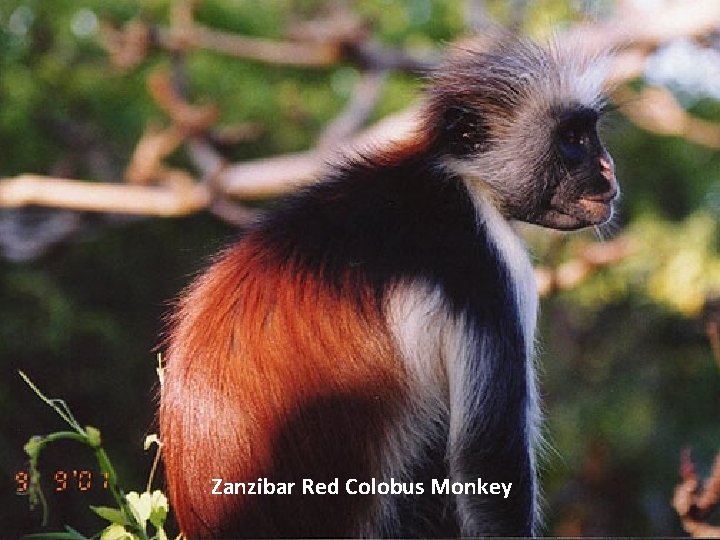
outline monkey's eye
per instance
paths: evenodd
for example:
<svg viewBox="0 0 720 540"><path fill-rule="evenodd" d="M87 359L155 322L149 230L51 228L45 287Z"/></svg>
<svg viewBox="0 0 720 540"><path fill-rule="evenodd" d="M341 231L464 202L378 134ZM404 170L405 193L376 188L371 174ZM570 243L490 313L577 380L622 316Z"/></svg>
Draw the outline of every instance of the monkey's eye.
<svg viewBox="0 0 720 540"><path fill-rule="evenodd" d="M569 125L560 128L558 135L559 137L559 145L562 155L567 159L574 162L578 162L583 161L587 154L589 139L586 131L575 126Z"/></svg>
<svg viewBox="0 0 720 540"><path fill-rule="evenodd" d="M569 145L570 146L574 145L581 144L581 135L577 129L571 128L567 128L561 135L563 144Z"/></svg>

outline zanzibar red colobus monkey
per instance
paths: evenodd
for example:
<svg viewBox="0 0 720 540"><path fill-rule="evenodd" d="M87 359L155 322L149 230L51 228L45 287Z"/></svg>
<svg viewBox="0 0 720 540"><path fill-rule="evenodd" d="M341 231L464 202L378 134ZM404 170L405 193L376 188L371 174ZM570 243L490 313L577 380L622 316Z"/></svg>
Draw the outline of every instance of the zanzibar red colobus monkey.
<svg viewBox="0 0 720 540"><path fill-rule="evenodd" d="M159 414L168 488L182 530L188 537L338 537L527 536L535 533L537 521L535 458L539 411L533 363L537 294L529 256L509 223L516 220L564 231L602 224L611 218L618 188L611 159L598 138L596 124L603 108L601 61L574 48L546 47L502 35L488 47L457 50L431 78L417 135L405 144L369 151L330 168L323 179L284 200L191 285L179 303L168 336L167 364ZM212 495L213 477L228 482L296 482L291 495ZM431 479L455 482L502 482L512 484L510 495L431 493ZM424 485L423 493L349 495L344 489L347 479ZM339 494L301 494L302 479L328 483L338 477Z"/></svg>

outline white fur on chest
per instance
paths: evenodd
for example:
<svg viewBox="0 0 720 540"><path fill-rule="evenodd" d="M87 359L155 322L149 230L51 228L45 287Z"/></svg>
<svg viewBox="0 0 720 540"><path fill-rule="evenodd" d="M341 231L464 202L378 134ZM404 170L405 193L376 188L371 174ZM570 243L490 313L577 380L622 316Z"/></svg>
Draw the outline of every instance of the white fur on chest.
<svg viewBox="0 0 720 540"><path fill-rule="evenodd" d="M528 399L527 406L527 438L530 443L532 467L535 468L535 450L541 443L540 427L541 412L535 366L535 334L538 312L538 296L536 279L530 259L522 240L492 204L486 200L478 198L475 202L480 219L484 222L489 237L500 253L511 276L515 293L519 318L522 326L526 352L526 383Z"/></svg>
<svg viewBox="0 0 720 540"><path fill-rule="evenodd" d="M409 400L405 413L388 441L383 468L388 475L407 476L409 464L415 463L429 442L439 433L439 428L445 424L448 431L447 454L452 473L455 449L463 447L463 440L474 435L467 431L472 416L477 414L475 389L466 385L483 363L477 363L478 350L491 355L494 347L481 343L476 329L469 324L464 315L453 313L441 289L428 283L408 281L397 285L388 297L387 310L388 325L406 369ZM476 201L479 224L484 225L489 241L496 249L509 274L525 344L527 397L527 439L530 443L531 465L534 470L534 448L538 441L539 410L533 356L538 301L534 272L523 243L510 226L489 202ZM382 504L386 519L392 515L392 505ZM494 384L486 379L484 384Z"/></svg>
<svg viewBox="0 0 720 540"><path fill-rule="evenodd" d="M489 239L498 251L510 274L516 298L518 313L522 327L527 349L528 357L532 356L534 348L534 339L538 307L538 295L534 271L526 249L522 241L509 224L500 214L492 204L483 199L478 199L475 203L478 210L479 218L485 225Z"/></svg>
<svg viewBox="0 0 720 540"><path fill-rule="evenodd" d="M461 358L471 352L462 350L474 345L474 336L462 316L452 314L441 290L426 283L406 282L397 286L390 295L388 306L388 324L414 383L427 387L446 386L452 372ZM489 240L498 252L508 271L524 339L528 359L532 359L538 304L538 296L533 268L526 250L520 238L492 205L484 201L476 201L479 222L484 224ZM443 398L434 390L434 398ZM472 280L473 276L468 274L467 279Z"/></svg>

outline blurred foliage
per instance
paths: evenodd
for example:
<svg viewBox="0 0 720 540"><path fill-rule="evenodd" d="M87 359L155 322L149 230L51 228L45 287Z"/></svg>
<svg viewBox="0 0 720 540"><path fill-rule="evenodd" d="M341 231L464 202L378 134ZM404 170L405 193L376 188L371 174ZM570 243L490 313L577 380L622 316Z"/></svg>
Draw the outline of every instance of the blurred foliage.
<svg viewBox="0 0 720 540"><path fill-rule="evenodd" d="M633 254L615 266L601 270L577 288L544 301L541 323L542 384L551 450L543 460L549 534L670 535L681 532L669 504L681 447L689 443L706 466L720 446L718 433L720 382L698 315L705 297L720 293L720 162L717 152L642 132L617 116L605 129L625 195L618 227L632 239ZM145 434L154 430L155 355L166 307L212 253L235 237L237 231L205 214L185 219L140 221L83 235L26 264L0 261L0 474L2 481L2 537L38 530L40 517L29 515L25 499L15 496L14 473L25 466L22 445L30 435L58 428L15 374L20 367L52 395L62 395L79 415L102 430L106 446L126 487L141 488L150 461L137 450ZM4 0L0 4L0 177L27 172L65 172L81 179L116 180L146 125L166 121L145 90L146 74L171 60L159 52L129 73L114 72L96 41L100 20L119 24L136 17L166 24L170 0ZM308 148L349 97L360 72L350 64L321 69L294 69L242 61L203 51L193 51L186 57L190 92L194 101L217 103L225 126L249 120L263 125L263 136L234 148L232 158L243 159ZM354 5L382 44L422 50L440 49L465 30L463 2L436 0L357 0ZM203 24L228 31L267 37L281 37L287 24L322 14L328 3L317 0L204 0L196 15ZM611 1L544 0L528 3L524 28L535 36L582 19L581 7L594 16L612 12ZM86 507L109 502L103 493L50 494L52 529L67 523L86 533L103 524ZM402 109L416 96L422 81L406 74L392 74L374 118ZM531 235L539 259L566 260L593 232L570 235L557 254L554 234ZM61 445L43 457L46 470L90 468L93 456ZM693 112L720 123L720 104L703 96L683 101ZM511 19L513 2L487 1L489 11L501 21ZM88 147L111 157L102 165L88 156ZM172 160L188 165L180 152Z"/></svg>

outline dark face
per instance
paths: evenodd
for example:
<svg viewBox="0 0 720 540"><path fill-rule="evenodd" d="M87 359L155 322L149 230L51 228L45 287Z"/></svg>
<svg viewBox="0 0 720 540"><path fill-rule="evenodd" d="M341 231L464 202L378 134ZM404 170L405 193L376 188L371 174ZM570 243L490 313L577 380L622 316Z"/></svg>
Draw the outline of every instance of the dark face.
<svg viewBox="0 0 720 540"><path fill-rule="evenodd" d="M529 213L527 221L550 228L562 230L572 230L605 223L612 217L614 200L618 197L618 187L612 159L601 143L596 128L598 115L593 109L577 108L561 112L552 139L552 146L548 163L541 182L544 190L536 208Z"/></svg>

